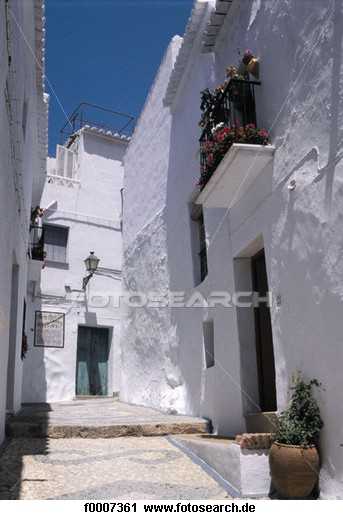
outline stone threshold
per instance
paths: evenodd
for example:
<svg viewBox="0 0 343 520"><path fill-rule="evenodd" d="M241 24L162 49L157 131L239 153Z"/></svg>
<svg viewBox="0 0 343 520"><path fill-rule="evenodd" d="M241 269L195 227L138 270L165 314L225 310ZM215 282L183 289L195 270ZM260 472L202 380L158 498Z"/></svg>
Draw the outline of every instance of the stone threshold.
<svg viewBox="0 0 343 520"><path fill-rule="evenodd" d="M40 423L19 421L13 421L7 424L7 436L14 438L22 437L31 438L112 438L130 436L134 437L155 436L160 436L184 434L196 434L205 433L209 430L206 422L202 422L184 423L180 422L174 423L164 423L129 424L102 426L52 425L54 424L45 425Z"/></svg>
<svg viewBox="0 0 343 520"><path fill-rule="evenodd" d="M209 431L210 425L206 419L182 415L171 415L150 408L124 403L114 398L86 398L84 399L54 403L26 404L18 414L8 418L7 425L7 433L8 437L69 438L73 437L90 438L112 438L130 436L161 436L165 435L205 433Z"/></svg>

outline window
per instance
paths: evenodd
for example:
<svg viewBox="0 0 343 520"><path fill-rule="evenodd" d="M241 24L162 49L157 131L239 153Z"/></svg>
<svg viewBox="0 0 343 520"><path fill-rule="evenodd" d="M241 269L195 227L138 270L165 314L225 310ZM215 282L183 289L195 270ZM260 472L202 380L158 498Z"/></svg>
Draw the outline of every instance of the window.
<svg viewBox="0 0 343 520"><path fill-rule="evenodd" d="M71 150L61 145L57 145L56 160L57 175L62 177L73 178L75 177L75 167L74 169L75 163L75 153Z"/></svg>
<svg viewBox="0 0 343 520"><path fill-rule="evenodd" d="M195 285L197 285L203 281L206 277L208 272L206 236L203 214L201 207L193 205L191 209L191 215L192 221L191 225L192 241L194 272Z"/></svg>
<svg viewBox="0 0 343 520"><path fill-rule="evenodd" d="M214 354L214 327L213 320L203 322L203 336L205 355L205 360L206 368L213 367L215 365Z"/></svg>
<svg viewBox="0 0 343 520"><path fill-rule="evenodd" d="M21 356L21 360L24 360L28 349L26 331L25 333L26 327L26 301L24 298L23 307L23 313L22 332L22 337Z"/></svg>
<svg viewBox="0 0 343 520"><path fill-rule="evenodd" d="M22 116L22 128L24 140L25 140L26 136L27 119L28 113L28 103L26 99L23 101Z"/></svg>
<svg viewBox="0 0 343 520"><path fill-rule="evenodd" d="M202 282L207 275L208 271L207 262L207 252L206 239L204 221L203 216L202 211L198 221L199 244L199 253L200 271L200 278Z"/></svg>
<svg viewBox="0 0 343 520"><path fill-rule="evenodd" d="M67 263L67 249L68 235L69 229L65 227L44 224L44 240L46 256L46 260L49 261L61 263Z"/></svg>
<svg viewBox="0 0 343 520"><path fill-rule="evenodd" d="M8 120L8 124L10 124L11 120L11 114L10 109L11 105L9 92L10 92L9 87L9 82L7 78L6 80L5 89L4 89L6 108L7 116Z"/></svg>

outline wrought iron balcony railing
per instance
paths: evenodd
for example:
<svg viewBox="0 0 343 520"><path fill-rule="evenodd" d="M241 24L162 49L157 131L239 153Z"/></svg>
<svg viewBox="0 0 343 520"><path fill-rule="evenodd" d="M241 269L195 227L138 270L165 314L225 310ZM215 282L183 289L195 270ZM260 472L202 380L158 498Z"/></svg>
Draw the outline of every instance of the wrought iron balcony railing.
<svg viewBox="0 0 343 520"><path fill-rule="evenodd" d="M200 139L200 150L201 176L199 184L202 188L209 179L230 147L235 142L257 144L266 144L268 140L268 135L266 131L257 129L255 101L255 88L261 82L233 78L221 89L217 90L215 96L207 91L212 98L205 99L206 110L202 114L201 124L203 130Z"/></svg>
<svg viewBox="0 0 343 520"><path fill-rule="evenodd" d="M44 230L42 226L35 225L31 225L30 230L29 254L29 257L34 260L44 261L45 257L44 244Z"/></svg>

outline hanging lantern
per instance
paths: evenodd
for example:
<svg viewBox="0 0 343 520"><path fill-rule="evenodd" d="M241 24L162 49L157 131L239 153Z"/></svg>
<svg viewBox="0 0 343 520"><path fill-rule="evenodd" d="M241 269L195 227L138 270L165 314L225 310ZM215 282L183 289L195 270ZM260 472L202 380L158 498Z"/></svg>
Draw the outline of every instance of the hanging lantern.
<svg viewBox="0 0 343 520"><path fill-rule="evenodd" d="M94 251L91 251L89 256L84 260L85 265L88 272L93 273L97 270L100 259L95 256Z"/></svg>

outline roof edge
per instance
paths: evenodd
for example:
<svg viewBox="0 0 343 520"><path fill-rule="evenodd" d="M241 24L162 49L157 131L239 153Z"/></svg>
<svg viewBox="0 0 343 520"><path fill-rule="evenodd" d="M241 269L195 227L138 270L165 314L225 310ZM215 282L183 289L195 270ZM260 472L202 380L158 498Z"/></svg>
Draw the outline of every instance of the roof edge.
<svg viewBox="0 0 343 520"><path fill-rule="evenodd" d="M214 52L217 42L220 33L227 17L227 16L231 11L235 0L216 0L215 6L213 11L207 24L203 37L202 49L202 53L209 53Z"/></svg>
<svg viewBox="0 0 343 520"><path fill-rule="evenodd" d="M195 2L184 33L183 40L176 58L173 69L171 73L163 102L165 107L170 107L173 103L183 77L188 65L191 54L198 37L200 28L203 22L205 16L209 8L213 7L212 1L196 0Z"/></svg>

